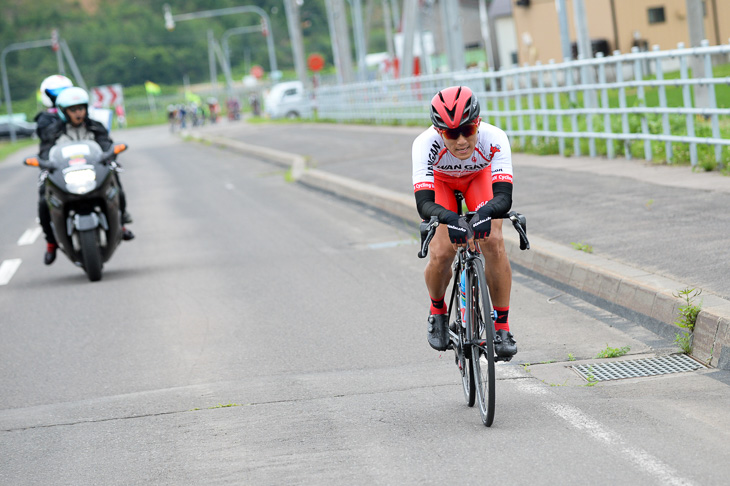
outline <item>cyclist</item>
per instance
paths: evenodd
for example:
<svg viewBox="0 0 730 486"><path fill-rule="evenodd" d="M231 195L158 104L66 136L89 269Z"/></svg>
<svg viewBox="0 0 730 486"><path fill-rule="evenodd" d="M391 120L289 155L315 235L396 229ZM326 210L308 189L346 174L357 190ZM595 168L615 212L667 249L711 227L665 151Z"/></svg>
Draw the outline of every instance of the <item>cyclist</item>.
<svg viewBox="0 0 730 486"><path fill-rule="evenodd" d="M431 300L430 313L428 319L428 342L435 350L444 351L449 343L447 308L444 298L451 276L451 267L457 248L467 246L474 251L477 243L485 258L485 274L492 298L495 312L495 354L504 357L513 356L518 351L508 320L511 285L511 267L504 247L501 218L492 221L492 217L504 215L511 208L513 191L511 152L508 138L503 130L481 121L479 102L473 92L466 86L454 86L442 90L433 97L430 110L432 125L415 139L412 147L413 181L418 213L425 221L436 215L440 224L430 245L430 258L424 273L426 284ZM477 212L469 228L463 218L458 218L454 190L462 191L468 209Z"/></svg>
<svg viewBox="0 0 730 486"><path fill-rule="evenodd" d="M113 143L106 128L99 122L89 118L88 113L89 96L86 91L78 87L72 87L62 90L56 99L56 104L61 123L52 125L47 130L46 139L41 141L40 157L46 159L53 145L70 141L87 140L95 140L103 150L108 150ZM131 223L131 217L126 211L126 198L118 177L117 173L115 172L120 189L120 203L123 216L123 223ZM57 247L54 243L53 248L49 244L44 261L47 265L54 261ZM134 234L123 226L122 231L123 239L127 241L135 238Z"/></svg>

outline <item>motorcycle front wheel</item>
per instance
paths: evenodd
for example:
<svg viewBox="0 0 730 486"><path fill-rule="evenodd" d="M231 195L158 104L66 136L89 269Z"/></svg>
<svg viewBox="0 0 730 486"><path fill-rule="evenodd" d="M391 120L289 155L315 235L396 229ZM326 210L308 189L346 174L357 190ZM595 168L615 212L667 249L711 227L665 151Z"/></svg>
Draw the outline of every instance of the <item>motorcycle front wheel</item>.
<svg viewBox="0 0 730 486"><path fill-rule="evenodd" d="M83 267L90 281L99 281L102 277L102 258L97 236L96 229L91 229L79 232L79 241L81 249L82 261Z"/></svg>

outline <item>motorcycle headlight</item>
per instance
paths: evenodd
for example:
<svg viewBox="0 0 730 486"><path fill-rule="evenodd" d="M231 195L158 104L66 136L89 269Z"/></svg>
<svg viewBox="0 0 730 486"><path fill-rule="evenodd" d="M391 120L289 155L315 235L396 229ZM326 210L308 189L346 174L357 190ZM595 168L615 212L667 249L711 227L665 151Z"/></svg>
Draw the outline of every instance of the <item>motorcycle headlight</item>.
<svg viewBox="0 0 730 486"><path fill-rule="evenodd" d="M96 172L92 169L83 169L79 170L75 170L64 173L64 179L68 190L73 193L78 194L84 194L94 189L96 185Z"/></svg>

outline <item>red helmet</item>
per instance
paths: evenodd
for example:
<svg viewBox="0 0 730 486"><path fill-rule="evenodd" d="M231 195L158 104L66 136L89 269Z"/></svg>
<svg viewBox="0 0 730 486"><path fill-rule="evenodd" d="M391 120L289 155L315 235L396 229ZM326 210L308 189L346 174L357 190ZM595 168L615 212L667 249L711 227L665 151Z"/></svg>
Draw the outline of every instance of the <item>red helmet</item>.
<svg viewBox="0 0 730 486"><path fill-rule="evenodd" d="M442 90L435 95L431 102L431 110L430 114L433 125L438 129L444 130L457 128L474 120L479 116L480 108L477 98L469 88L465 86L454 86Z"/></svg>

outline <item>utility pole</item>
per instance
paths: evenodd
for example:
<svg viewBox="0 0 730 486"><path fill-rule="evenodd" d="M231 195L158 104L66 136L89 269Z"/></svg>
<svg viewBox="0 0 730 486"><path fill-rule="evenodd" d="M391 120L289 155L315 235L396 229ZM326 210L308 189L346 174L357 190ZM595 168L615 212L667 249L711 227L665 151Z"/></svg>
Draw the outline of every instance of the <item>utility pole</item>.
<svg viewBox="0 0 730 486"><path fill-rule="evenodd" d="M592 46L588 30L586 13L584 0L573 0L574 13L577 38L578 53L578 57L587 60L593 58ZM585 93L584 100L584 104L586 108L593 108L597 107L597 98L595 90L590 90ZM582 78L589 84L595 84L595 76L594 67L581 67Z"/></svg>
<svg viewBox="0 0 730 486"><path fill-rule="evenodd" d="M338 46L337 33L335 23L333 3L332 0L325 0L325 6L327 15L329 31L333 55L334 64L337 77L338 84L343 84L343 79L342 64Z"/></svg>
<svg viewBox="0 0 730 486"><path fill-rule="evenodd" d="M334 24L336 32L336 37L337 47L340 59L340 66L344 84L354 82L353 63L347 17L344 0L331 0L333 9Z"/></svg>
<svg viewBox="0 0 730 486"><path fill-rule="evenodd" d="M584 59L590 59L593 57L592 52L592 48L588 30L585 6L584 0L573 0L574 16L576 32L576 38L578 50L578 55Z"/></svg>
<svg viewBox="0 0 730 486"><path fill-rule="evenodd" d="M447 34L450 38L450 44L449 62L451 70L455 72L465 70L464 41L463 41L460 4L459 0L443 0L447 5L446 11L447 15L445 23L447 31Z"/></svg>
<svg viewBox="0 0 730 486"><path fill-rule="evenodd" d="M488 6L487 4L488 0L479 0L479 11L481 32L485 47L487 63L487 67L493 70L496 69L495 55L494 54L490 33L490 29L488 13Z"/></svg>
<svg viewBox="0 0 730 486"><path fill-rule="evenodd" d="M408 77L413 76L414 55L414 37L418 4L418 0L404 0L403 13L402 40L402 54L400 62L400 73L401 77Z"/></svg>
<svg viewBox="0 0 730 486"><path fill-rule="evenodd" d="M699 47L705 38L704 24L702 2L701 0L686 0L687 18L689 33L690 47ZM709 99L708 88L706 85L695 85L694 91L696 107L707 107ZM690 66L692 70L692 78L700 78L704 77L703 59L699 56L692 56L690 59Z"/></svg>
<svg viewBox="0 0 730 486"><path fill-rule="evenodd" d="M211 81L211 88L217 97L218 86L217 81L217 73L215 60L215 56L213 44L215 41L213 32L210 28L207 32L208 46L209 68L210 75Z"/></svg>
<svg viewBox="0 0 730 486"><path fill-rule="evenodd" d="M395 58L395 52L393 30L393 26L391 16L391 10L389 5L388 0L382 0L382 5L384 25L386 36L387 51L389 58L389 62L393 62Z"/></svg>
<svg viewBox="0 0 730 486"><path fill-rule="evenodd" d="M308 86L308 82L306 68L304 58L304 53L299 10L296 0L284 0L284 4L286 13L290 39L292 46L294 57L295 70L297 74L298 79L302 82L305 87Z"/></svg>
<svg viewBox="0 0 730 486"><path fill-rule="evenodd" d="M558 17L560 34L561 44L561 49L563 57L563 61L568 61L572 59L572 53L570 37L568 23L568 19L566 5L566 0L555 0L556 10Z"/></svg>
<svg viewBox="0 0 730 486"><path fill-rule="evenodd" d="M351 10L353 25L358 66L358 80L363 83L367 78L366 52L365 39L363 25L361 0L352 0L351 5Z"/></svg>

